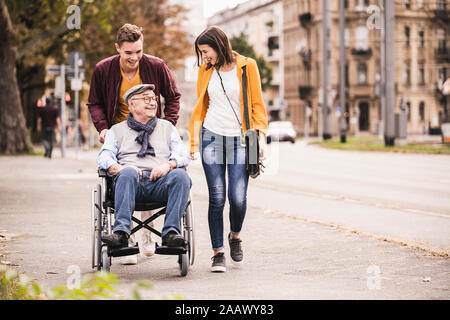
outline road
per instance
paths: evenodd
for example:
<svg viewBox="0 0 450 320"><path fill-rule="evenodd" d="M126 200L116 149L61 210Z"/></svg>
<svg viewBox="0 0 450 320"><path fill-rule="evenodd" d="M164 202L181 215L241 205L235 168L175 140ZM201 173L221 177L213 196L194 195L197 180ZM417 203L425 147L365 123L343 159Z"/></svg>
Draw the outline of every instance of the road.
<svg viewBox="0 0 450 320"><path fill-rule="evenodd" d="M193 182L192 192L195 203L196 261L186 278L179 277L176 258L169 256L139 257L139 263L131 267L113 263L111 270L119 276L121 283L116 287L125 299L138 279L146 279L154 285L153 289L142 292L144 299L156 299L178 295L188 299L450 299L449 225L450 215L450 186L449 156L346 152L321 149L301 142L294 144L271 144L271 159L265 174L250 182L247 214L242 235L246 263L240 268L232 266L228 255L227 273L218 275L209 272L211 253L207 219L207 189L200 163L194 160L188 170ZM48 287L66 283L74 266L79 268L83 276L91 273L90 193L97 182L95 152L82 152L76 160L69 153L66 159L57 158L50 160L34 156L0 157L1 178L0 183L0 260L25 273Z"/></svg>

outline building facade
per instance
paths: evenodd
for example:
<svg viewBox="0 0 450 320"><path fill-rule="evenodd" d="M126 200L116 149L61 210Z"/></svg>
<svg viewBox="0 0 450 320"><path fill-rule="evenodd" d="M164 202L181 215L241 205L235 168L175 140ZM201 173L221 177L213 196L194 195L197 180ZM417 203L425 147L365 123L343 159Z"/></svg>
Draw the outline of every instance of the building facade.
<svg viewBox="0 0 450 320"><path fill-rule="evenodd" d="M269 120L277 120L285 117L284 82L283 69L284 71L283 58L283 4L281 0L249 0L231 9L227 9L219 12L208 19L208 25L217 25L227 34L229 38L238 37L243 33L247 36L247 40L258 55L262 55L272 69L272 77L271 86L263 93L263 97L268 114Z"/></svg>
<svg viewBox="0 0 450 320"><path fill-rule="evenodd" d="M407 128L409 134L421 134L438 127L444 121L449 121L449 99L441 91L443 81L450 76L449 25L449 0L425 1L404 0L396 2L395 23L395 87L396 93L395 112L399 113L401 109L406 109L408 121ZM383 20L380 0L345 0L345 37L346 65L345 70L347 106L339 109L346 112L350 135L359 132L379 133L382 116L381 99L383 95L382 80ZM287 106L286 118L294 123L297 131L301 134L306 130L317 135L320 128L323 56L322 51L322 1L304 0L283 0L284 69L285 95ZM338 1L330 1L329 65L331 86L328 92L328 102L332 109L333 124L332 135L338 135L339 77L339 24Z"/></svg>

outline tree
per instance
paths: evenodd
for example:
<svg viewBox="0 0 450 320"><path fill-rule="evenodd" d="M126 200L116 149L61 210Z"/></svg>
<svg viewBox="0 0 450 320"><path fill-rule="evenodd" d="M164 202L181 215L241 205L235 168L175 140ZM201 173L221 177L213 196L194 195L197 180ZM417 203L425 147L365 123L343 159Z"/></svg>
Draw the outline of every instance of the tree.
<svg viewBox="0 0 450 320"><path fill-rule="evenodd" d="M0 96L0 153L9 154L13 154L24 151L30 151L32 147L29 136L23 111L17 78L16 63L21 59L31 52L41 43L50 38L59 36L67 32L67 25L63 22L45 30L36 28L32 33L24 32L36 21L43 23L53 17L57 18L57 14L49 14L45 20L35 16L47 13L41 10L51 4L55 7L62 7L63 2L59 1L43 1L40 3L32 2L31 4L43 6L39 8L35 7L32 12L23 9L27 7L27 2L22 0L14 1L10 1L0 0L0 25L4 26L0 36L0 71L2 75L0 82L0 91L3 93ZM15 18L22 17L23 24L14 24ZM10 9L13 14L13 16L10 15ZM81 6L84 1L80 1Z"/></svg>
<svg viewBox="0 0 450 320"><path fill-rule="evenodd" d="M230 39L231 47L240 54L246 56L253 58L256 62L258 67L261 79L262 90L264 91L270 87L272 79L272 70L262 55L258 55L255 51L252 45L248 43L246 35L242 32L239 37L234 37Z"/></svg>
<svg viewBox="0 0 450 320"><path fill-rule="evenodd" d="M178 63L187 53L187 34L179 27L186 11L182 6L170 5L167 0L98 0L94 1L44 0L37 1L21 0L0 0L0 25L4 27L0 35L0 93L0 153L13 154L32 149L27 127L35 110L34 105L27 104L22 107L23 97L27 97L30 90L35 90L32 96L40 96L52 83L45 83L45 66L51 57L56 64L65 63L68 51L77 50L83 52L86 57L85 70L88 81L96 63L105 57L116 54L114 46L116 30L125 23L133 23L144 27L144 51L164 58L170 67L176 67ZM66 22L69 16L67 9L70 4L77 4L81 13L81 28L69 29Z"/></svg>

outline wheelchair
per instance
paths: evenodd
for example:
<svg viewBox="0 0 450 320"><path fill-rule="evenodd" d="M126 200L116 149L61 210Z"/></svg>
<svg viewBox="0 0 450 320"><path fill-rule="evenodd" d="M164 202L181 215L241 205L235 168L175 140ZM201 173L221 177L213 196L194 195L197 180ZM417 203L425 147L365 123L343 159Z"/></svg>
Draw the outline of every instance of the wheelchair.
<svg viewBox="0 0 450 320"><path fill-rule="evenodd" d="M113 178L108 175L105 170L98 169L98 175L101 181L92 192L92 207L91 218L92 240L92 269L97 270L110 271L112 257L117 257L138 254L139 250L138 242L133 246L118 248L111 248L102 242L101 237L104 234L111 234L113 225L114 213L114 195L112 186ZM186 243L186 247L173 247L159 246L155 240L155 254L172 255L178 255L178 263L181 276L186 276L188 272L189 266L194 264L195 254L194 219L192 197L190 192L186 207L183 214L181 223L182 233ZM137 225L131 231L131 235L143 228L146 229L160 237L162 236L161 232L148 225L159 217L165 214L166 207L166 203L155 202L141 203L135 202L135 211L159 210L143 222L132 215L132 219Z"/></svg>

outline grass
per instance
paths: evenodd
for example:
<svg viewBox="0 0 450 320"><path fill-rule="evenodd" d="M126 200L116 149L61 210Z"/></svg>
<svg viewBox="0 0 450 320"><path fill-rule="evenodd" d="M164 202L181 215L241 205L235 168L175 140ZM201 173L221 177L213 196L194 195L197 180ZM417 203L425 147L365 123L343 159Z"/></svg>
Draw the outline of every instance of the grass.
<svg viewBox="0 0 450 320"><path fill-rule="evenodd" d="M398 146L386 147L383 140L381 140L376 137L362 137L358 138L352 137L347 137L347 143L341 143L339 138L319 141L319 140L310 142L310 144L314 144L324 148L332 149L356 151L374 151L387 152L410 153L433 154L450 154L450 146L446 145L417 144L409 144L405 146Z"/></svg>

